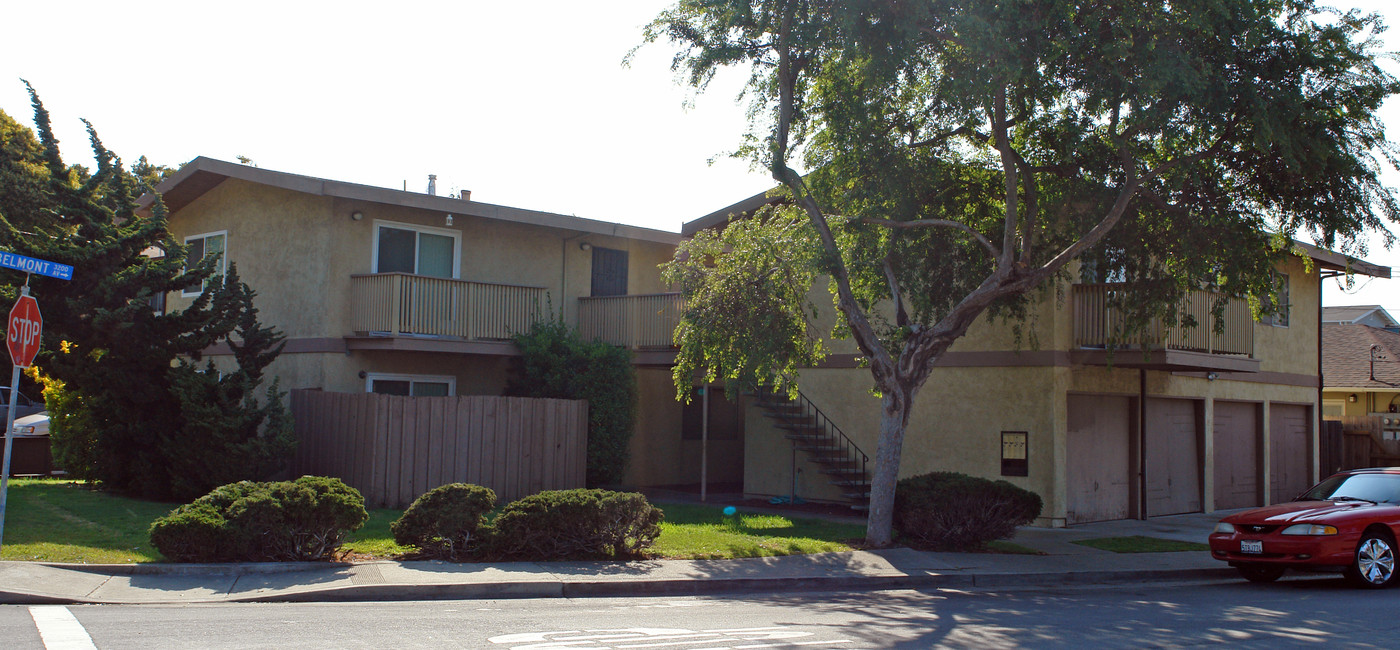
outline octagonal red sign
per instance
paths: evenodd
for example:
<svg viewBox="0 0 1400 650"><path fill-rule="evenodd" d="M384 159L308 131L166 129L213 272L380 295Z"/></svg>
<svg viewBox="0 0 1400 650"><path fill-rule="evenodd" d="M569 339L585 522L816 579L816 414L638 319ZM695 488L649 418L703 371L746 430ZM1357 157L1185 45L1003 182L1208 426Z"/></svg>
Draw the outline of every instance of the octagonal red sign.
<svg viewBox="0 0 1400 650"><path fill-rule="evenodd" d="M37 302L32 296L21 295L10 312L7 324L7 345L13 364L22 367L30 366L40 347L40 337L42 329L42 319Z"/></svg>

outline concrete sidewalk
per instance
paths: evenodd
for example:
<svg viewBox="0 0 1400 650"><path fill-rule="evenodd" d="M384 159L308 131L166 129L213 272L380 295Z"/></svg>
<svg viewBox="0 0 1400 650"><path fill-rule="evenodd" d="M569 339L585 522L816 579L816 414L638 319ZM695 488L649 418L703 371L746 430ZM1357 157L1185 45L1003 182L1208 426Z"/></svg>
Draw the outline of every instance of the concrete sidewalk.
<svg viewBox="0 0 1400 650"><path fill-rule="evenodd" d="M1018 586L1213 579L1235 576L1235 572L1203 551L1163 553L1117 554L1072 543L1076 540L1134 535L1202 542L1223 512L1091 524L1062 529L1021 528L1012 541L1045 553L1041 555L924 552L905 548L735 560L658 560L631 562L451 563L432 561L329 563L71 565L0 561L0 603L24 604L351 601L647 595L681 595L748 591L859 590L898 588L1002 588Z"/></svg>

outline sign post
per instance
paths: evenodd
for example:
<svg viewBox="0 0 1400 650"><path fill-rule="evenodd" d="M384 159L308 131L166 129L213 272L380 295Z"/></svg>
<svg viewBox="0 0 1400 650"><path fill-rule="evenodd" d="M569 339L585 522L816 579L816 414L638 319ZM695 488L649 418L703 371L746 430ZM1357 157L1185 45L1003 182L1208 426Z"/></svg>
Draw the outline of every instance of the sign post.
<svg viewBox="0 0 1400 650"><path fill-rule="evenodd" d="M42 319L37 302L29 293L28 275L34 273L63 280L71 280L73 272L72 266L0 251L0 266L25 272L26 280L19 298L9 314L6 330L6 343L13 364L3 450L3 459L0 463L0 548L3 548L4 523L14 430L13 423L15 418L20 374L21 370L31 365L40 347L42 327Z"/></svg>

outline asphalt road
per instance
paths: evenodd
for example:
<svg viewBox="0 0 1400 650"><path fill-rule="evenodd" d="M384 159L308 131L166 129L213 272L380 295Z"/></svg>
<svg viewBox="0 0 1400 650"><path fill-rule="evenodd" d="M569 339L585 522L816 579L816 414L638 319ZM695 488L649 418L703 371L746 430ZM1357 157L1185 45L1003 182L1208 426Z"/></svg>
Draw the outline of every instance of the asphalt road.
<svg viewBox="0 0 1400 650"><path fill-rule="evenodd" d="M0 645L13 650L93 648L112 650L159 648L336 648L627 649L698 650L778 648L1089 647L1173 647L1229 644L1233 647L1400 647L1400 589L1375 592L1354 590L1338 580L1306 578L1259 586L1237 581L1198 584L1095 587L994 592L902 591L665 598L548 599L327 604L234 604L183 606L0 606Z"/></svg>

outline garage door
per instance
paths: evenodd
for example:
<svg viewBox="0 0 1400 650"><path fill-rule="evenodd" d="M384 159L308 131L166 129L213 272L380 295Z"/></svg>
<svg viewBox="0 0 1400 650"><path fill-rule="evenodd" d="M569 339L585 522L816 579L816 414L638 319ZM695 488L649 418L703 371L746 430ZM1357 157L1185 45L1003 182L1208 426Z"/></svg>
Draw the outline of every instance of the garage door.
<svg viewBox="0 0 1400 650"><path fill-rule="evenodd" d="M1129 470L1130 454L1129 439L1131 414L1129 398L1124 397L1069 395L1068 400L1068 427L1066 444L1067 498L1067 524L1123 519L1129 516Z"/></svg>
<svg viewBox="0 0 1400 650"><path fill-rule="evenodd" d="M1311 486L1310 467L1310 412L1308 406L1271 404L1270 409L1269 443L1270 447L1270 494L1272 503L1287 502Z"/></svg>
<svg viewBox="0 0 1400 650"><path fill-rule="evenodd" d="M1262 488L1260 466L1262 436L1259 427L1260 405L1255 403L1216 401L1214 405L1213 430L1214 454L1214 506L1218 509L1253 507L1262 505Z"/></svg>
<svg viewBox="0 0 1400 650"><path fill-rule="evenodd" d="M1147 399L1146 427L1148 515L1154 516L1202 511L1201 486L1201 461L1197 419L1198 402L1191 400Z"/></svg>

